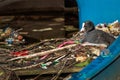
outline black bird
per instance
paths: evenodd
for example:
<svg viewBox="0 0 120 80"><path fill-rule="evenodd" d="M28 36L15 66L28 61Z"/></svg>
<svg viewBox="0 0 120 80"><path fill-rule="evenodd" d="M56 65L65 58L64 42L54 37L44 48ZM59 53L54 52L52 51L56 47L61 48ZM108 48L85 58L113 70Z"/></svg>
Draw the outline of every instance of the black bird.
<svg viewBox="0 0 120 80"><path fill-rule="evenodd" d="M85 30L85 35L83 40L82 41L83 43L86 42L98 44L104 44L108 46L116 39L111 35L101 30L99 30L95 29L94 23L90 21L86 21L85 23L84 21L84 26L83 27Z"/></svg>

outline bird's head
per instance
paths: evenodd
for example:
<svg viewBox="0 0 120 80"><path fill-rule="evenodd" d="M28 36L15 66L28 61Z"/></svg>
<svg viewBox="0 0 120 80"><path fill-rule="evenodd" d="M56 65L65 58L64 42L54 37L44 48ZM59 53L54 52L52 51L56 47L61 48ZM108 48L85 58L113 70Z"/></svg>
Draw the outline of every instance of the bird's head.
<svg viewBox="0 0 120 80"><path fill-rule="evenodd" d="M89 32L95 29L94 23L91 21L85 21L83 24L81 31L83 30L87 32Z"/></svg>

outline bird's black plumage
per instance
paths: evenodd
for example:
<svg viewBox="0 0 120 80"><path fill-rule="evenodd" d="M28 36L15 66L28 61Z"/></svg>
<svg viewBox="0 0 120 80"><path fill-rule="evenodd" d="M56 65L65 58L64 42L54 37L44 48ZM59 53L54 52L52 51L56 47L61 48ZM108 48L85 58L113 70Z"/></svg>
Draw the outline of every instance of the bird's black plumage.
<svg viewBox="0 0 120 80"><path fill-rule="evenodd" d="M86 33L82 42L87 42L99 44L106 44L108 46L116 39L111 35L103 31L95 29L94 23L90 21L86 21L84 24L84 28Z"/></svg>

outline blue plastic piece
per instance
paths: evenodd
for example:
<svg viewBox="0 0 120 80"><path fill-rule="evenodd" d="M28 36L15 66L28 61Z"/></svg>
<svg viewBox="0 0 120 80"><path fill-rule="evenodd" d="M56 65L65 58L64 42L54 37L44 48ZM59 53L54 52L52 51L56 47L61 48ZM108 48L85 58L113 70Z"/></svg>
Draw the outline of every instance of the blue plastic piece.
<svg viewBox="0 0 120 80"><path fill-rule="evenodd" d="M120 80L120 79L119 75L120 77L120 72L119 68L120 64L116 64L119 63L120 63L120 57L119 59L120 53L120 35L108 48L108 50L111 52L107 54L109 55L104 56L100 55L97 59L94 60L87 66L82 70L80 72L73 74L71 79L69 80ZM112 71L111 73L107 73L111 71L108 70L112 70ZM107 76L110 75L109 77ZM112 76L114 75L115 77ZM118 78L119 78L119 79L115 79ZM114 72L115 71L117 72Z"/></svg>
<svg viewBox="0 0 120 80"><path fill-rule="evenodd" d="M96 24L94 25L101 23L110 23L116 20L120 20L120 7L119 9L120 4L120 0L77 0L79 11L79 23L80 23L79 27L81 28L82 23L87 20L90 20L94 22Z"/></svg>

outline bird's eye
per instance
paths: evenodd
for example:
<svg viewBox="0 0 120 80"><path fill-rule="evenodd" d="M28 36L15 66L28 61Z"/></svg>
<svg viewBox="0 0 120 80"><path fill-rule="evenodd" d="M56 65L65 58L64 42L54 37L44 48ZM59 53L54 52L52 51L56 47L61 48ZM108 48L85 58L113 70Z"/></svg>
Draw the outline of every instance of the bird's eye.
<svg viewBox="0 0 120 80"><path fill-rule="evenodd" d="M84 28L86 27L88 26L84 26Z"/></svg>

